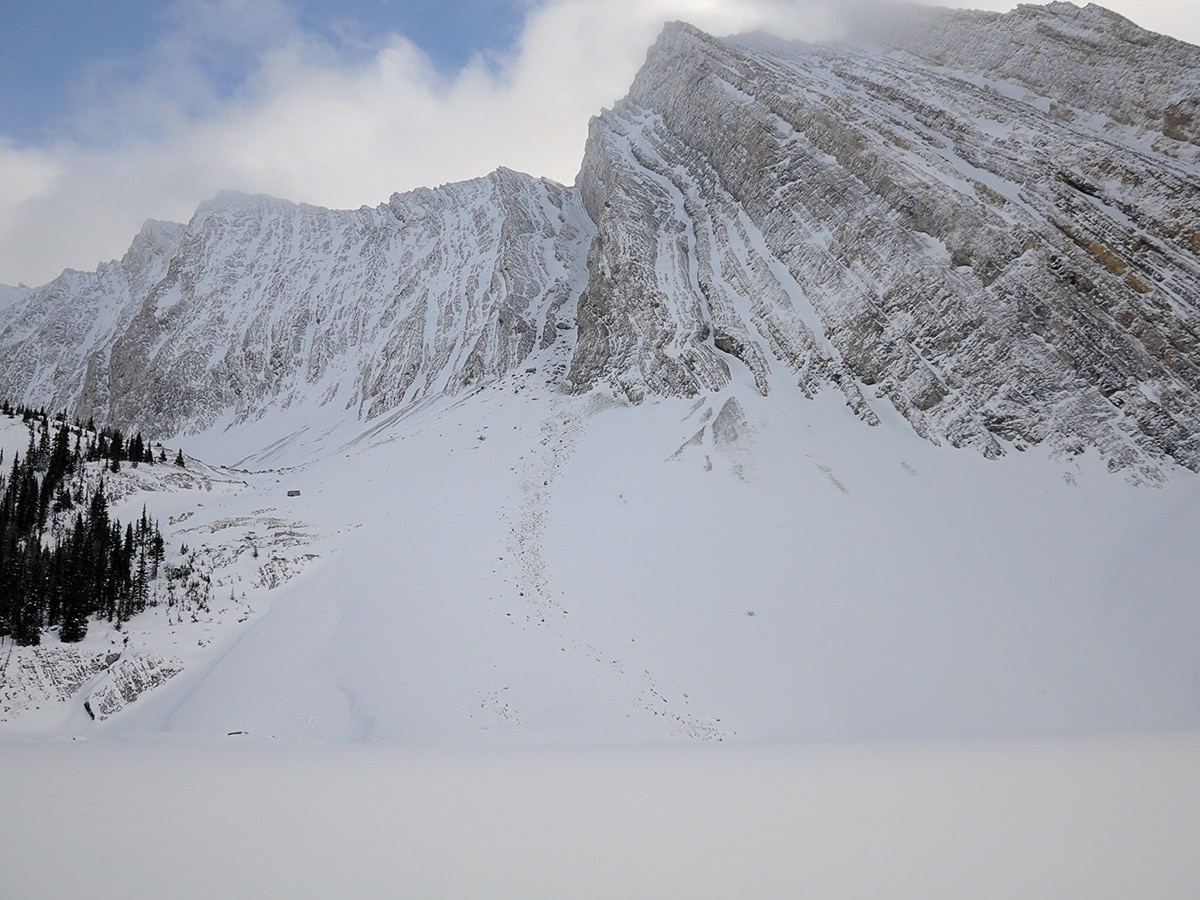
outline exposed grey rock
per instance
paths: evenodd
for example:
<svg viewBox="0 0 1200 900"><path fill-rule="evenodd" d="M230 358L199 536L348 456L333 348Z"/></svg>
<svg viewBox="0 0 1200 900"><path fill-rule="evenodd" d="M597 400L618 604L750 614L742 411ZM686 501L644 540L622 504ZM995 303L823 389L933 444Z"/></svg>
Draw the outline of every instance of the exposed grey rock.
<svg viewBox="0 0 1200 900"><path fill-rule="evenodd" d="M602 386L636 404L649 395L700 396L745 378L761 392L838 390L858 417L871 424L889 403L925 438L994 455L1040 443L1067 457L1091 447L1132 478L1154 481L1169 462L1200 470L1200 125L1200 49L1147 32L1099 7L1055 3L1002 14L911 9L853 45L806 45L756 35L722 41L679 23L666 27L625 99L593 121L575 189L502 170L475 181L396 196L381 208L339 212L228 194L202 207L187 227L148 223L123 261L0 296L0 395L171 435L244 422L292 405L331 404L366 420L520 370L549 348L572 348L564 386L580 394Z"/></svg>
<svg viewBox="0 0 1200 900"><path fill-rule="evenodd" d="M149 656L125 653L107 669L106 674L92 688L85 699L88 709L95 720L104 720L134 702L145 693L165 683L182 670L183 666L179 660L155 655Z"/></svg>
<svg viewBox="0 0 1200 900"><path fill-rule="evenodd" d="M91 274L69 272L11 305L0 324L0 395L68 410L81 418L146 428L153 437L198 432L223 419L237 424L297 403L337 403L366 419L431 395L454 392L520 366L538 343L551 344L561 332L548 326L583 282L583 252L593 229L573 192L551 182L500 169L484 179L399 195L377 209L334 211L267 198L225 194L202 206L187 226L148 224L126 257Z"/></svg>
<svg viewBox="0 0 1200 900"><path fill-rule="evenodd" d="M848 46L813 46L757 37L724 42L677 23L662 34L625 100L594 121L579 187L598 228L578 318L579 340L571 375L577 390L608 380L634 399L643 391L685 395L722 387L733 359L760 376L766 359L782 360L809 392L835 382L861 410L861 386L888 400L927 438L996 454L1044 441L1066 455L1094 445L1116 467L1153 481L1163 458L1200 468L1200 401L1196 346L1200 275L1200 175L1154 114L1120 132L1109 121L1085 126L998 74L984 81L916 59ZM1150 46L1156 72L1170 72L1186 94L1197 83L1196 48L1156 37L1108 14L1057 4L1002 16L928 11L941 30L928 30L931 47L960 40L1026 48L1049 28L1054 42L1072 44L1071 59L1112 46L1117 70L1137 65L1127 45ZM1058 84L1048 71L1028 78L1048 92ZM1081 19L1090 30L1076 34L1061 23Z"/></svg>
<svg viewBox="0 0 1200 900"><path fill-rule="evenodd" d="M102 652L84 650L74 646L42 646L14 648L10 645L6 650L0 672L0 723L12 721L33 711L72 702L82 702L93 718L99 720L109 717L148 691L164 683L183 669L179 660L160 656L110 650ZM86 695L79 695L86 685Z"/></svg>
<svg viewBox="0 0 1200 900"><path fill-rule="evenodd" d="M750 426L743 409L736 397L729 397L722 406L712 422L713 445L720 449L726 449L740 445L750 433Z"/></svg>
<svg viewBox="0 0 1200 900"><path fill-rule="evenodd" d="M1092 3L1083 8L1067 2L1053 2L1044 6L1020 5L1009 14L962 10L951 15L924 7L908 6L892 17L874 18L872 32L889 46L905 50L933 64L1025 86L1036 95L1052 100L1060 116L1073 117L1072 110L1103 114L1120 124L1143 128L1177 141L1200 145L1200 48L1141 28L1123 16Z"/></svg>
<svg viewBox="0 0 1200 900"><path fill-rule="evenodd" d="M76 647L58 646L43 646L15 648L9 642L0 668L0 723L12 721L24 713L68 702L90 680L118 660L118 653L82 651Z"/></svg>

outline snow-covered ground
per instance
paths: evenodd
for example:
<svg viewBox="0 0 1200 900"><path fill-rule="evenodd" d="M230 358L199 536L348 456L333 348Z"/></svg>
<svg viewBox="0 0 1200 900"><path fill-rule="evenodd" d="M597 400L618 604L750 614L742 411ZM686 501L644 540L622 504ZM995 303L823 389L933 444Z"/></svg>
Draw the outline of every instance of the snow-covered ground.
<svg viewBox="0 0 1200 900"><path fill-rule="evenodd" d="M269 443L276 468L258 471L205 468L206 478L183 489L131 492L114 509L125 520L150 507L174 552L185 542L210 571L223 615L165 626L163 609L132 621L124 634L141 652L181 659L185 670L103 723L79 715L80 697L3 725L7 734L100 736L248 732L257 737L332 742L576 744L686 740L778 741L1124 731L1200 727L1197 574L1188 543L1200 524L1200 479L1179 469L1162 488L1135 486L1103 470L1095 455L1055 461L1036 449L995 461L923 441L880 401L881 427L865 427L831 390L812 400L763 399L748 385L697 401L650 400L638 407L560 394L538 373L520 373L457 401L440 401L395 422L379 421L365 433L332 424L325 456L291 468L312 446L245 430L193 440L188 450L215 462L244 460ZM96 624L94 640L115 639Z"/></svg>
<svg viewBox="0 0 1200 900"><path fill-rule="evenodd" d="M68 897L379 897L600 898L723 897L1054 898L1194 898L1200 883L1200 734L863 744L546 749L501 748L431 752L386 746L267 745L242 736L184 744L92 742L0 745L0 858L4 896L28 900Z"/></svg>
<svg viewBox="0 0 1200 900"><path fill-rule="evenodd" d="M9 474L14 456L18 454L23 457L28 449L29 439L29 430L17 417L0 416L0 458L3 462L5 478Z"/></svg>
<svg viewBox="0 0 1200 900"><path fill-rule="evenodd" d="M0 857L5 895L331 896L770 896L1189 897L1200 887L1200 717L1195 556L1200 479L1176 470L1162 487L1133 486L1089 457L1053 460L1037 449L996 460L927 443L879 402L880 427L864 426L831 390L811 400L762 399L749 382L699 401L649 400L637 407L558 393L541 373L520 373L471 395L369 425L277 419L188 441L190 483L147 483L123 496L113 511L126 520L148 505L174 553L184 541L208 564L226 613L182 623L155 609L118 634L94 622L87 641L125 641L145 655L171 655L184 670L102 722L85 716L80 693L2 724Z"/></svg>
<svg viewBox="0 0 1200 900"><path fill-rule="evenodd" d="M318 463L276 475L279 504L321 536L319 561L277 592L269 611L192 687L186 677L114 730L250 731L290 738L459 742L662 740L684 737L764 740L1085 731L1200 726L1196 695L1200 611L1191 592L1196 564L1186 545L1199 526L1198 479L1182 471L1162 489L1134 487L1102 470L1094 457L1055 463L1035 451L996 461L926 443L878 403L884 426L867 429L830 392L789 405L737 391L742 417L722 415L730 396L628 407L556 396L531 377L508 382L388 428ZM207 516L239 515L266 502L256 493L216 501Z"/></svg>

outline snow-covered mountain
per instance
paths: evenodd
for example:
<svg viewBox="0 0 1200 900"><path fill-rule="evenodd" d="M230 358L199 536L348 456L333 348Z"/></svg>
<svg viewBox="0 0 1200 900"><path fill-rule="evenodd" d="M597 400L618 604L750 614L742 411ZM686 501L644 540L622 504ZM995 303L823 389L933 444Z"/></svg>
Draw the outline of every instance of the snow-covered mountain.
<svg viewBox="0 0 1200 900"><path fill-rule="evenodd" d="M71 272L5 308L6 390L17 396L44 396L50 406L112 422L149 422L158 435L186 433L260 418L268 408L336 404L364 420L435 394L454 391L516 369L534 348L556 340L556 319L578 278L591 228L575 194L559 186L502 170L475 181L397 196L379 209L338 212L261 197L224 194L201 207L187 226L148 222L123 260L103 266L93 275Z"/></svg>
<svg viewBox="0 0 1200 900"><path fill-rule="evenodd" d="M1118 81L1142 62L1124 50L1133 40L1104 13L1057 4L1004 17L929 13L954 35L957 65L929 65L942 51L937 34L907 53L715 40L681 25L666 30L624 102L595 121L578 185L597 227L572 374L577 388L608 379L634 398L645 392L685 395L726 386L731 365L748 365L761 385L768 365L789 367L807 394L832 380L868 422L874 420L864 393L884 397L925 437L1000 455L1004 444L1048 443L1066 455L1097 446L1112 465L1151 474L1164 456L1195 470L1200 461L1196 355L1200 203L1196 144L1165 138L1157 118L1141 116L1134 127L1071 105L1089 94L1044 95L1055 86L1037 69L980 68L997 30L1052 54L1060 42L1100 56ZM1174 68L1148 66L1146 76L1173 75L1177 94L1200 97L1200 57L1195 48L1172 44ZM1050 36L1032 40L1029 18Z"/></svg>
<svg viewBox="0 0 1200 900"><path fill-rule="evenodd" d="M1164 459L1200 467L1195 342L1200 254L1197 136L1190 111L1200 93L1200 49L1146 33L1107 11L1058 3L1007 14L922 12L888 33L893 48L786 44L765 37L720 41L679 23L666 28L625 100L595 120L575 190L502 170L477 181L397 196L376 210L338 212L227 194L203 206L187 226L148 223L124 259L90 274L72 273L2 305L0 394L123 425L146 422L160 435L188 434L259 418L270 408L330 404L363 420L525 368L529 355L580 328L565 382L577 393L608 383L635 403L648 394L685 397L727 386L732 367L747 366L763 391L769 368L788 370L806 396L830 384L870 423L869 394L886 399L925 437L1000 455L1006 445L1048 443L1067 456L1096 446L1111 464L1154 480Z"/></svg>
<svg viewBox="0 0 1200 900"><path fill-rule="evenodd" d="M0 296L0 397L143 430L232 471L214 496L200 484L151 486L122 502L149 505L208 560L218 594L246 592L252 613L212 622L170 682L98 726L76 715L46 726L418 741L833 737L1161 727L1200 724L1200 617L1187 541L1200 521L1200 132L1200 49L1148 33L1102 9L1055 3L1002 15L928 10L840 45L808 45L757 35L718 39L679 22L666 27L625 99L594 120L574 188L504 170L471 182L402 194L374 210L332 211L261 197L220 195L184 225L148 222L123 260ZM162 653L195 635L156 626L150 614L131 638L95 631L93 653ZM268 558L249 554L270 533Z"/></svg>

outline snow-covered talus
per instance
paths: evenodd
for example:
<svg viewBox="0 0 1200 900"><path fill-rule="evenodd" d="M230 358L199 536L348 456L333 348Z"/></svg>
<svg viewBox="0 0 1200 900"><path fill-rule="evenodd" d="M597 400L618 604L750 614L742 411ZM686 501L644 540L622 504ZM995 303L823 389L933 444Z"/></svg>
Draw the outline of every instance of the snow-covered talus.
<svg viewBox="0 0 1200 900"><path fill-rule="evenodd" d="M687 396L725 385L731 365L747 365L766 391L765 371L781 361L808 394L823 381L836 382L865 419L873 417L860 388L890 401L922 436L999 455L1006 446L1047 442L1067 456L1092 445L1134 477L1156 479L1164 458L1200 468L1200 384L1196 339L1200 331L1200 172L1181 142L1163 134L1154 115L1110 134L1073 122L1060 103L1084 103L1087 95L1036 97L1014 82L926 64L912 56L841 46L790 44L759 37L724 42L679 23L665 29L626 99L594 121L578 186L597 225L571 377L577 391L608 381L635 400L646 391ZM1090 10L1078 14L1091 24L1087 47L1126 49L1131 29L1183 92L1194 91L1196 49L1137 30L1126 21ZM996 45L1036 46L1046 28L1063 38L1064 3L987 19ZM930 11L945 34L973 35L979 23L972 16ZM1050 76L1034 80L1049 93L1057 88Z"/></svg>
<svg viewBox="0 0 1200 900"><path fill-rule="evenodd" d="M193 433L218 423L254 420L266 410L333 403L365 419L429 395L448 393L516 368L536 347L551 344L559 332L557 315L581 283L582 258L592 228L572 191L547 181L500 169L487 178L399 195L374 210L334 211L262 197L225 194L202 206L187 226L148 225L123 261L103 266L94 274L69 272L4 309L0 345L10 348L0 364L0 394L107 421L148 427L156 434Z"/></svg>

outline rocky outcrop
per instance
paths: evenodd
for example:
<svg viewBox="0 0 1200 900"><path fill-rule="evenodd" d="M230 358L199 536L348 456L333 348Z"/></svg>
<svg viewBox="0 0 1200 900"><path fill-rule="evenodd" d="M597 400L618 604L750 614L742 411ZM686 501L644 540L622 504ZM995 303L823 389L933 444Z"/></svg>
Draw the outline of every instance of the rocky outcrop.
<svg viewBox="0 0 1200 900"><path fill-rule="evenodd" d="M64 645L14 647L8 644L0 671L0 723L10 722L36 711L60 708L70 702L81 703L93 720L107 718L150 690L164 683L183 669L178 660L161 656L111 650L101 652Z"/></svg>
<svg viewBox="0 0 1200 900"><path fill-rule="evenodd" d="M1005 79L1008 68L995 61L988 79L919 59L850 46L811 46L759 37L724 42L677 23L663 33L625 100L593 122L579 189L597 225L571 378L578 391L609 381L633 399L646 392L687 395L724 386L730 366L745 365L764 391L769 360L783 362L809 394L822 383L837 384L861 411L873 398L886 399L925 437L995 455L1041 442L1068 456L1090 446L1136 478L1155 479L1164 459L1200 469L1200 293L1200 172L1160 118L1116 97L1108 105L1114 118L1083 123L1061 105L1088 101L1087 92L1053 101ZM905 47L936 59L935 49L962 40L1048 51L1038 34L1075 46L1066 57L1121 51L1110 77L1134 65L1126 45L1149 46L1153 79L1173 75L1180 96L1194 93L1196 48L1150 35L1107 13L1055 4L1003 16L927 11L940 26ZM1058 90L1050 72L1019 67L1041 92ZM1091 23L1087 34L1071 31L1063 21Z"/></svg>
<svg viewBox="0 0 1200 900"><path fill-rule="evenodd" d="M89 681L119 659L119 653L83 651L75 647L14 647L11 642L7 645L0 674L0 723L6 723L32 711L56 707L69 701Z"/></svg>
<svg viewBox="0 0 1200 900"><path fill-rule="evenodd" d="M965 10L951 14L913 5L893 17L875 19L867 33L890 47L906 51L934 65L981 76L994 83L1023 86L1060 117L1072 118L1100 113L1114 123L1200 146L1200 48L1145 30L1120 15L1093 3L1082 8L1067 2L1053 2L1044 6L1020 5L1009 14ZM1171 154L1170 144L1161 143L1158 150Z"/></svg>
<svg viewBox="0 0 1200 900"><path fill-rule="evenodd" d="M179 660L155 655L125 654L113 663L88 693L85 699L85 708L94 720L101 721L110 717L135 701L145 693L165 683L184 669Z"/></svg>

